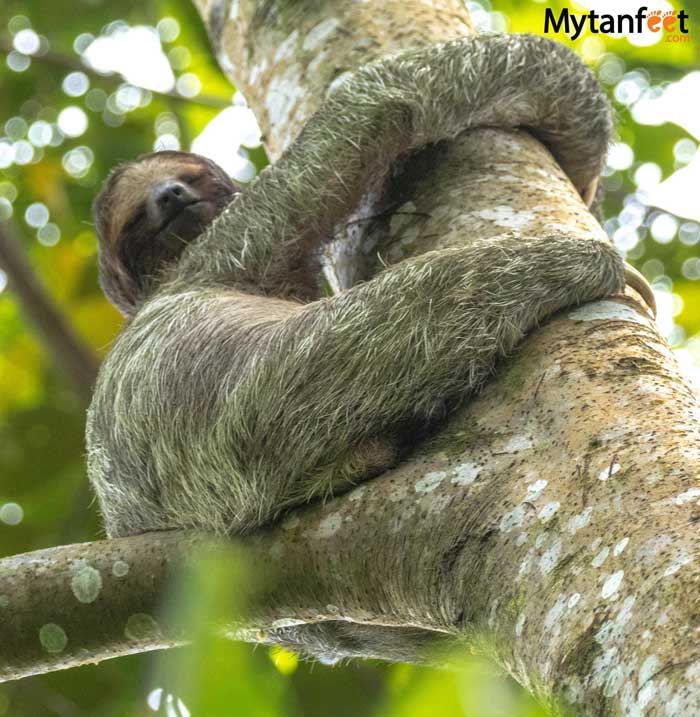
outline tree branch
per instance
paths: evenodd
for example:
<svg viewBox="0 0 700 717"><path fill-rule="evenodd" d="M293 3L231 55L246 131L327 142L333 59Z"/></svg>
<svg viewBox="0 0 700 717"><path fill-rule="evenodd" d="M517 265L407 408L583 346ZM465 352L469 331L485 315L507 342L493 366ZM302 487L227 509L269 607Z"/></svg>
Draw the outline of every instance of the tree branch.
<svg viewBox="0 0 700 717"><path fill-rule="evenodd" d="M296 511L274 528L233 541L247 563L259 570L246 612L217 628L237 638L270 643L285 625L347 620L366 625L415 628L465 639L497 658L531 686L540 686L547 661L564 659L555 677L564 696L584 668L575 660L585 635L618 626L621 612L628 620L600 644L594 638L587 648L594 660L615 645L623 658L641 634L650 631L659 668L671 661L695 659L695 642L677 643L688 616L697 609L696 570L675 547L683 543L691 555L698 543L690 501L679 506L674 498L691 484L689 440L698 448L698 407L678 371L666 371L667 349L656 342L651 322L629 304L605 301L567 313L532 335L479 396L454 417L429 449L422 448L414 460L329 502ZM181 643L188 638L166 623L160 606L174 575L203 543L200 537L175 531L45 550L0 561L1 605L8 618L0 624L4 680ZM631 439L657 413L677 428L640 447ZM572 421L585 399L600 442L594 443L581 421ZM634 477L651 459L660 479L640 488ZM609 701L601 696L607 680L601 675L588 689L596 709ZM605 584L622 569L624 573L616 593L605 592ZM640 371L647 380L657 383L659 391L639 391ZM644 520L629 523L639 504L644 505ZM556 399L578 393L583 398L572 404ZM673 540L663 532L676 516ZM623 440L609 432L611 424L623 429ZM617 381L614 392L608 385L613 374ZM664 630L655 624L665 614Z"/></svg>

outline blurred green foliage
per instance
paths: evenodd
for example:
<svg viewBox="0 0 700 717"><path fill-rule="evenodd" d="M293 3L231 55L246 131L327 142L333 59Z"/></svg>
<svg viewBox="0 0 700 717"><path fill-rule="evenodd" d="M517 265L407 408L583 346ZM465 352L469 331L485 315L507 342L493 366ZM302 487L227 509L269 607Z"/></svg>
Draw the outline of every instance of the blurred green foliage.
<svg viewBox="0 0 700 717"><path fill-rule="evenodd" d="M152 149L166 135L185 150L222 108L230 105L235 90L214 62L199 17L187 0L71 0L3 0L0 14L0 226L18 238L54 301L97 355L103 355L120 328L121 319L98 292L95 262L96 245L89 208L99 183L114 164ZM14 717L162 715L266 715L414 717L426 715L544 715L531 698L483 663L468 661L460 672L444 673L408 666L359 663L333 668L299 662L295 656L213 638L201 626L203 638L194 645L161 658L140 655L0 686L0 714ZM696 264L700 235L697 223L640 202L640 166L666 177L692 162L699 139L677 124L646 125L636 122L630 92L657 93L698 67L699 8L689 5L692 43L637 48L623 39L586 35L571 45L599 70L616 103L623 156L606 174L606 227L620 249L655 282L655 287L667 297L664 331L690 369L700 361L700 263ZM0 552L7 555L100 535L94 505L88 505L83 454L84 405L59 372L0 271ZM201 87L179 93L136 92L119 75L98 73L83 66L80 54L92 39L128 26L157 26L175 76ZM542 32L544 5L531 0L485 0L467 3L483 29ZM233 578L214 565L205 577L182 590L180 610L198 620L215 612ZM80 108L72 124L88 124L73 137L57 130L60 113L68 107ZM261 150L250 155L258 167L265 161ZM4 161L10 146L14 161Z"/></svg>

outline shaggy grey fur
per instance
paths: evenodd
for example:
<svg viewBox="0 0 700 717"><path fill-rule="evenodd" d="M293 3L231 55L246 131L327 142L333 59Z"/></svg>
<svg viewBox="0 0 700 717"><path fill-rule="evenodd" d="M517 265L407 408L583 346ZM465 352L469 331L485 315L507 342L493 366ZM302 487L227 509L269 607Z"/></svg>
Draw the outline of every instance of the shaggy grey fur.
<svg viewBox="0 0 700 717"><path fill-rule="evenodd" d="M510 352L527 331L555 310L623 290L625 265L609 244L560 236L499 238L409 259L338 296L302 304L270 297L308 294L308 257L371 186L382 182L398 156L473 127L528 127L548 145L581 193L594 185L604 160L611 124L607 102L592 75L572 52L561 45L537 36L511 35L462 40L394 56L361 69L332 95L277 164L264 171L185 251L116 342L102 368L88 419L87 440L90 478L97 492L109 536L176 527L199 528L224 533L248 531L274 518L280 511L374 474L396 459L403 429L441 416L446 401L471 394L489 373L498 357Z"/></svg>
<svg viewBox="0 0 700 717"><path fill-rule="evenodd" d="M87 438L90 478L98 495L108 534L115 537L154 529L197 528L223 533L251 531L284 510L372 475L397 459L406 431L442 415L446 405L475 391L500 357L509 352L533 326L558 309L622 291L627 273L623 262L609 244L554 235L541 237L509 236L412 258L337 296L304 304L279 297L314 298L313 257L337 223L350 214L364 193L383 184L397 157L474 127L526 127L546 143L583 196L592 197L612 129L608 104L592 75L569 49L545 38L513 34L462 40L391 57L363 68L335 92L277 164L264 171L163 274L157 288L119 337L103 366L89 415ZM278 631L267 638L333 661L343 656L381 654L409 660L420 651L425 636L332 624Z"/></svg>

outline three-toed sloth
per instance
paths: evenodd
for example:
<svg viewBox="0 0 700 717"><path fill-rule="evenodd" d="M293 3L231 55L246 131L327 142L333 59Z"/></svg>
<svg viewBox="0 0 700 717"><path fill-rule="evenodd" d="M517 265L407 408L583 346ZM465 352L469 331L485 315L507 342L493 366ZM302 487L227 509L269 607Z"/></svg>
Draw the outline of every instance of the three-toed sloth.
<svg viewBox="0 0 700 717"><path fill-rule="evenodd" d="M559 309L623 291L626 281L647 293L642 281L607 243L554 233L548 236L506 236L410 258L331 298L321 298L317 283L319 250L336 225L351 213L364 193L385 183L396 160L417 149L476 127L526 128L547 145L584 198L591 198L606 153L611 127L609 106L595 79L570 50L544 38L521 34L460 40L397 55L360 69L333 93L278 162L241 192L215 164L197 155L177 152L153 153L113 171L96 203L102 287L129 320L103 365L88 419L89 471L110 537L178 527L240 533L264 524L284 510L376 474L398 459L413 428L430 422L480 385L498 358L511 350L528 330Z"/></svg>

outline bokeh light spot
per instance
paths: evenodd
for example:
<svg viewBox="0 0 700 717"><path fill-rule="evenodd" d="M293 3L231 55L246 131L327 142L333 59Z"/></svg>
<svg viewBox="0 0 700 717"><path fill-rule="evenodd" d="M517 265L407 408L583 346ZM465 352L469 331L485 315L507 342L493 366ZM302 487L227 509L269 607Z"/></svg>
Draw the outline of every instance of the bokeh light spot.
<svg viewBox="0 0 700 717"><path fill-rule="evenodd" d="M170 133L179 136L180 131L176 115L171 112L162 112L157 117L154 123L156 134L165 134Z"/></svg>
<svg viewBox="0 0 700 717"><path fill-rule="evenodd" d="M48 223L37 231L37 241L44 246L49 247L55 246L59 242L61 235L60 229L55 223Z"/></svg>
<svg viewBox="0 0 700 717"><path fill-rule="evenodd" d="M76 178L84 177L90 169L94 161L94 153L88 146L79 146L65 153L62 159L62 165L67 173Z"/></svg>
<svg viewBox="0 0 700 717"><path fill-rule="evenodd" d="M142 97L142 90L139 88L127 83L120 86L117 91L114 97L114 101L119 112L130 112L137 108L141 105Z"/></svg>
<svg viewBox="0 0 700 717"><path fill-rule="evenodd" d="M629 168L632 164L634 160L634 153L631 147L627 144L622 142L612 144L609 150L607 160L608 165L615 170L623 170Z"/></svg>
<svg viewBox="0 0 700 717"><path fill-rule="evenodd" d="M14 162L19 165L25 165L30 163L34 157L34 148L27 140L19 140L13 144L14 156Z"/></svg>
<svg viewBox="0 0 700 717"><path fill-rule="evenodd" d="M46 225L49 219L49 211L45 204L41 202L35 202L30 204L25 211L25 220L28 225L37 229Z"/></svg>
<svg viewBox="0 0 700 717"><path fill-rule="evenodd" d="M13 213L13 208L12 204L8 199L4 197L0 197L0 221L5 221L11 217Z"/></svg>
<svg viewBox="0 0 700 717"><path fill-rule="evenodd" d="M179 94L185 97L191 98L199 94L201 90L201 82L197 76L193 73L185 73L178 78L176 84L176 88Z"/></svg>
<svg viewBox="0 0 700 717"><path fill-rule="evenodd" d="M23 72L30 66L31 62L28 56L14 50L6 56L6 64L12 71L19 72Z"/></svg>
<svg viewBox="0 0 700 717"><path fill-rule="evenodd" d="M29 28L25 28L16 33L13 39L13 47L19 52L26 55L31 55L36 53L39 49L41 44L39 36L35 31Z"/></svg>
<svg viewBox="0 0 700 717"><path fill-rule="evenodd" d="M24 512L21 506L14 502L8 502L0 507L0 520L7 525L14 526L22 522L24 516Z"/></svg>
<svg viewBox="0 0 700 717"><path fill-rule="evenodd" d="M598 77L603 83L612 85L618 83L623 77L625 70L625 62L617 56L612 54L604 54L599 60Z"/></svg>
<svg viewBox="0 0 700 717"><path fill-rule="evenodd" d="M83 134L86 130L88 126L88 119L86 114L80 107L74 106L69 106L62 110L58 116L58 127L65 136L70 137L77 137Z"/></svg>
<svg viewBox="0 0 700 717"><path fill-rule="evenodd" d="M85 73L80 71L68 73L64 79L62 84L62 88L65 94L71 97L78 97L83 95L89 90L89 79Z"/></svg>
<svg viewBox="0 0 700 717"><path fill-rule="evenodd" d="M678 222L675 217L666 213L659 213L652 221L650 227L651 234L655 241L661 244L666 244L672 241L676 234L678 227Z"/></svg>
<svg viewBox="0 0 700 717"><path fill-rule="evenodd" d="M7 26L10 33L15 34L26 28L30 28L31 24L29 20L26 16L22 15L14 15L9 21Z"/></svg>
<svg viewBox="0 0 700 717"><path fill-rule="evenodd" d="M161 40L165 42L173 42L180 35L180 26L177 20L171 17L164 17L157 23L156 28Z"/></svg>
<svg viewBox="0 0 700 717"><path fill-rule="evenodd" d="M36 147L44 147L50 144L53 136L51 124L43 120L38 120L29 127L28 134L29 141Z"/></svg>
<svg viewBox="0 0 700 717"><path fill-rule="evenodd" d="M654 279L659 276L664 274L665 266L661 260L655 258L647 261L642 265L642 272L647 278Z"/></svg>
<svg viewBox="0 0 700 717"><path fill-rule="evenodd" d="M13 163L14 159L14 148L12 144L6 140L2 139L4 140L0 140L0 168L4 168L9 167Z"/></svg>
<svg viewBox="0 0 700 717"><path fill-rule="evenodd" d="M16 140L21 139L27 133L28 125L25 119L19 116L15 116L6 121L4 127L6 135L11 139Z"/></svg>
<svg viewBox="0 0 700 717"><path fill-rule="evenodd" d="M627 252L633 249L639 241L639 236L635 228L628 226L622 226L614 232L613 241L616 247L623 252Z"/></svg>
<svg viewBox="0 0 700 717"><path fill-rule="evenodd" d="M688 246L692 246L696 244L700 241L700 226L695 222L685 222L680 227L678 233L679 239L681 243Z"/></svg>
<svg viewBox="0 0 700 717"><path fill-rule="evenodd" d="M682 272L684 277L690 280L696 281L696 280L700 279L700 258L696 257L692 257L685 260L682 265Z"/></svg>
<svg viewBox="0 0 700 717"><path fill-rule="evenodd" d="M180 143L178 137L173 134L167 133L158 136L154 142L153 147L154 151L175 150L180 150Z"/></svg>
<svg viewBox="0 0 700 717"><path fill-rule="evenodd" d="M647 162L640 165L634 172L634 181L638 188L642 190L647 191L660 183L662 176L661 168L655 162Z"/></svg>
<svg viewBox="0 0 700 717"><path fill-rule="evenodd" d="M695 142L689 138L683 138L674 144L673 152L675 159L682 165L688 164L694 157L697 151L697 146Z"/></svg>
<svg viewBox="0 0 700 717"><path fill-rule="evenodd" d="M73 49L77 54L82 55L96 38L90 33L80 33L75 39L73 45Z"/></svg>
<svg viewBox="0 0 700 717"><path fill-rule="evenodd" d="M96 112L100 112L104 110L107 98L107 93L101 88L90 89L85 98L85 103L88 108L89 109Z"/></svg>

